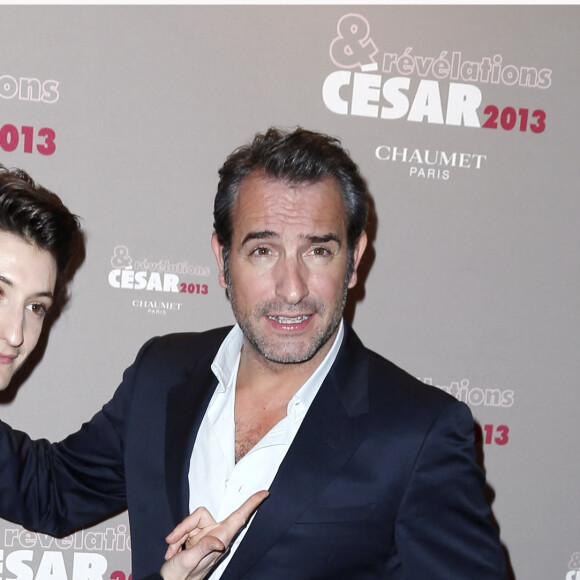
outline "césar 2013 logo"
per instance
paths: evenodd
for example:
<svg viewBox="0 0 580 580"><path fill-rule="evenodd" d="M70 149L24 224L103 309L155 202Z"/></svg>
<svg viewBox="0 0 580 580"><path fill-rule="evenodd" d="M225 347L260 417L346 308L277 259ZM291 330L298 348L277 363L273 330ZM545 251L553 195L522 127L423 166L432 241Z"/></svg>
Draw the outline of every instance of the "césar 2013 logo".
<svg viewBox="0 0 580 580"><path fill-rule="evenodd" d="M209 290L208 285L204 283L185 282L180 279L180 275L190 275L205 276L209 275L209 268L189 265L187 262L171 263L167 260L152 262L146 259L138 261L132 259L127 246L119 245L114 248L111 264L114 268L109 271L108 278L109 285L113 288L162 292L196 294L207 295Z"/></svg>

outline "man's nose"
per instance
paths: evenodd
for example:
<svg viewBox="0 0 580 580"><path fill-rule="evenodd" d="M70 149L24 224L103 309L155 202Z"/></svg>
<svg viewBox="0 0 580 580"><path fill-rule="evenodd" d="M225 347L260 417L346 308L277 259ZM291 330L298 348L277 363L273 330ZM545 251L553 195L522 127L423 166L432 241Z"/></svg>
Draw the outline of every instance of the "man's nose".
<svg viewBox="0 0 580 580"><path fill-rule="evenodd" d="M1 309L0 313L0 332L5 341L9 343L11 346L18 347L23 343L25 318L24 317L24 309L15 307L9 307Z"/></svg>
<svg viewBox="0 0 580 580"><path fill-rule="evenodd" d="M289 304L297 304L308 295L307 274L307 268L305 264L298 259L287 257L277 264L276 295Z"/></svg>

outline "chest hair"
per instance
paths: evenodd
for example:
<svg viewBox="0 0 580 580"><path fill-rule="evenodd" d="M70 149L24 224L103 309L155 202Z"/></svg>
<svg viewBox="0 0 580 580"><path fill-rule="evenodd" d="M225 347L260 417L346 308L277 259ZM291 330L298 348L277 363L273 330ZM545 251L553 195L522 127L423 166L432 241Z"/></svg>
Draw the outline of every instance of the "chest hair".
<svg viewBox="0 0 580 580"><path fill-rule="evenodd" d="M252 449L271 429L275 425L286 416L286 403L274 409L261 409L257 412L251 413L251 416L247 414L241 415L236 414L235 427L235 459L236 463Z"/></svg>

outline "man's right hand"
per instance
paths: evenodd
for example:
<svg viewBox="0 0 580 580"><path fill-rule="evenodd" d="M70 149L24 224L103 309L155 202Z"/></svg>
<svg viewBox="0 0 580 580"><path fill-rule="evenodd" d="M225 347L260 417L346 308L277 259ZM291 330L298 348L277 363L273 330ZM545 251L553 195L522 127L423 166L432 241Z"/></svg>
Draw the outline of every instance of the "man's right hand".
<svg viewBox="0 0 580 580"><path fill-rule="evenodd" d="M199 508L181 522L166 538L169 546L165 556L166 560L160 573L164 580L201 580L206 577L226 551L233 539L265 498L270 494L266 491L261 491L254 494L243 504L222 522L217 523L208 511L204 507Z"/></svg>

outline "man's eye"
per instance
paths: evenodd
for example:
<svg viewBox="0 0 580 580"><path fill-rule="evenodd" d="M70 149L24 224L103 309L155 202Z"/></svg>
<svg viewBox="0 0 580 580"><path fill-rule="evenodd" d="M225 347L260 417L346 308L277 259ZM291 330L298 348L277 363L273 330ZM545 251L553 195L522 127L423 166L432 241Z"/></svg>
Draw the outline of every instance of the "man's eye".
<svg viewBox="0 0 580 580"><path fill-rule="evenodd" d="M40 303L34 303L27 305L27 307L26 308L36 315L40 317L44 317L46 315L47 311L48 310L46 306Z"/></svg>
<svg viewBox="0 0 580 580"><path fill-rule="evenodd" d="M265 256L269 255L270 252L268 248L264 247L259 247L254 249L251 253L253 255L261 256Z"/></svg>
<svg viewBox="0 0 580 580"><path fill-rule="evenodd" d="M329 249L324 247L317 247L312 250L312 253L316 256L325 257L331 255L331 253Z"/></svg>

